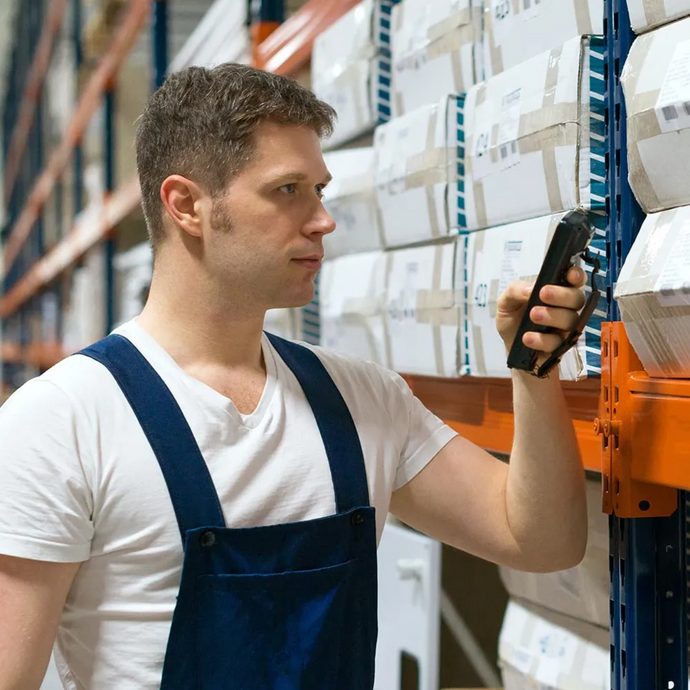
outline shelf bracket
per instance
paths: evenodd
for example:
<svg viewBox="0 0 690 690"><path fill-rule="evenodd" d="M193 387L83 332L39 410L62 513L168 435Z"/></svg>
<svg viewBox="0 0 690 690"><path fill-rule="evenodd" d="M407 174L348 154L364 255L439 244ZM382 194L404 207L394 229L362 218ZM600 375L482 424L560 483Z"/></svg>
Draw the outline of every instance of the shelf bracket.
<svg viewBox="0 0 690 690"><path fill-rule="evenodd" d="M621 517L664 517L672 515L678 507L678 491L673 488L641 482L631 478L631 456L633 433L633 392L630 385L632 373L644 370L629 341L623 323L602 323L602 384L600 408L600 415L595 421L595 433L601 436L602 447L602 484L603 512Z"/></svg>

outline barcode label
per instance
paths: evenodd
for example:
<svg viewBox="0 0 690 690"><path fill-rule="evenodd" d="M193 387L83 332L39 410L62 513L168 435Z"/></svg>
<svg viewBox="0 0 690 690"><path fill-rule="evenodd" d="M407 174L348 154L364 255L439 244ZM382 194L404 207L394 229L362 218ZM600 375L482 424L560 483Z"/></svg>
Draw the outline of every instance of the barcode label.
<svg viewBox="0 0 690 690"><path fill-rule="evenodd" d="M690 128L690 40L682 40L675 47L672 58L667 68L655 106L657 119L662 132L678 131Z"/></svg>
<svg viewBox="0 0 690 690"><path fill-rule="evenodd" d="M678 119L679 115L677 110L675 106L666 106L662 108L662 112L664 117L667 122Z"/></svg>
<svg viewBox="0 0 690 690"><path fill-rule="evenodd" d="M513 156L517 155L518 151L517 141L512 141L511 143L505 144L500 147L500 156L502 161L505 161L509 156Z"/></svg>

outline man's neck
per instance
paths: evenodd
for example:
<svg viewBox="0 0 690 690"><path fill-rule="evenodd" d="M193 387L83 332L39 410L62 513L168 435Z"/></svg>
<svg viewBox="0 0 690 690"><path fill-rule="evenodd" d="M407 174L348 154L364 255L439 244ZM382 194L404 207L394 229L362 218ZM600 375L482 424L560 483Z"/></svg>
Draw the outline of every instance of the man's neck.
<svg viewBox="0 0 690 690"><path fill-rule="evenodd" d="M233 310L231 298L220 307L197 293L181 289L179 285L163 285L154 280L145 309L136 322L163 347L182 369L192 371L201 368L259 370L264 371L261 344L264 315L248 315L240 309Z"/></svg>

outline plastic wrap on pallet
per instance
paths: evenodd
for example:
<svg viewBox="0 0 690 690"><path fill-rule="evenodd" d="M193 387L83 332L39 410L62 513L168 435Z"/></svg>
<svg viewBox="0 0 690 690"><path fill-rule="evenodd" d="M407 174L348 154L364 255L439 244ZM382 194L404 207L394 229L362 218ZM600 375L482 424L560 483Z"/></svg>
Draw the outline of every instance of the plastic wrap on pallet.
<svg viewBox="0 0 690 690"><path fill-rule="evenodd" d="M690 17L638 37L631 48L621 78L625 95L627 114L629 181L635 195L645 212L650 213L690 204L690 78Z"/></svg>
<svg viewBox="0 0 690 690"><path fill-rule="evenodd" d="M410 112L422 106L436 102L445 95L465 93L482 78L481 57L481 3L474 0L406 0L393 8L392 55L393 89L393 113L396 117Z"/></svg>
<svg viewBox="0 0 690 690"><path fill-rule="evenodd" d="M447 377L457 377L458 345L458 334L461 310L461 295L455 290L456 238L442 243L386 252L386 289L385 306L390 367L400 373Z"/></svg>
<svg viewBox="0 0 690 690"><path fill-rule="evenodd" d="M330 259L346 254L378 250L383 248L376 209L374 189L374 147L364 147L326 153L323 158L333 178L325 191L324 206L336 223L336 230L324 238L325 255Z"/></svg>
<svg viewBox="0 0 690 690"><path fill-rule="evenodd" d="M503 676L504 690L525 690L529 688L548 690L610 690L610 671L609 630L531 605L510 600L504 619L499 639L499 664Z"/></svg>
<svg viewBox="0 0 690 690"><path fill-rule="evenodd" d="M502 378L511 376L507 367L505 346L496 329L495 320L499 297L511 281L536 279L553 234L564 214L560 213L506 225L470 234L459 239L466 255L464 262L466 288L464 302L462 327L459 334L464 355L461 372L475 376ZM603 289L599 305L576 346L567 353L560 364L560 376L562 380L577 380L590 376L598 376L601 372L601 324L607 317L606 291ZM589 217L595 226L595 235L589 250L602 262L602 271L606 272L606 228L603 214L593 214ZM605 280L600 277L597 282L601 291ZM591 275L591 267L583 263L582 267ZM460 281L460 266L456 272Z"/></svg>
<svg viewBox="0 0 690 690"><path fill-rule="evenodd" d="M383 252L366 252L360 254L345 256L324 263L321 274L321 298L320 303L321 345L327 348L341 351L388 367L389 363L386 342L383 302L386 273L386 260Z"/></svg>
<svg viewBox="0 0 690 690"><path fill-rule="evenodd" d="M463 97L448 96L437 103L423 107L377 128L375 136L375 182L379 221L386 247L397 247L440 238L456 233L465 224L464 207L460 186L463 176L462 159L464 152L462 141L463 133Z"/></svg>
<svg viewBox="0 0 690 690"><path fill-rule="evenodd" d="M574 39L474 87L468 94L465 105L466 157L464 195L467 230L477 230L581 207L588 209L604 209L607 191L605 167L606 146L605 131L605 95L603 39L588 37Z"/></svg>
<svg viewBox="0 0 690 690"><path fill-rule="evenodd" d="M491 0L485 3L484 22L483 61L487 79L524 62L544 52L552 50L578 36L604 35L604 0L550 0L546 3L539 0Z"/></svg>
<svg viewBox="0 0 690 690"><path fill-rule="evenodd" d="M398 0L363 0L315 39L312 57L312 88L316 95L334 107L339 115L334 134L327 143L328 148L337 146L372 130L375 125L390 118L391 110L390 92L391 88L390 34L392 8Z"/></svg>
<svg viewBox="0 0 690 690"><path fill-rule="evenodd" d="M636 33L642 33L679 19L690 15L690 0L627 0L631 26Z"/></svg>
<svg viewBox="0 0 690 690"><path fill-rule="evenodd" d="M630 341L647 372L653 377L690 377L690 206L670 210L647 216L620 273L615 292L621 314Z"/></svg>

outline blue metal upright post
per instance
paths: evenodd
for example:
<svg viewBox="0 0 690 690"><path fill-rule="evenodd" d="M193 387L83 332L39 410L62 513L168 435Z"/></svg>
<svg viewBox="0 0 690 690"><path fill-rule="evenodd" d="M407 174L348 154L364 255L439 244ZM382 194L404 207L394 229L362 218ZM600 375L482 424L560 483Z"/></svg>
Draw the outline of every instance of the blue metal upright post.
<svg viewBox="0 0 690 690"><path fill-rule="evenodd" d="M81 34L82 30L82 0L72 0L72 38L74 50L74 56L77 88L74 96L76 101L79 96L79 81L83 60L83 55ZM74 177L73 198L74 209L72 213L76 216L83 208L83 148L81 142L74 147L73 162L73 173Z"/></svg>
<svg viewBox="0 0 690 690"><path fill-rule="evenodd" d="M152 37L153 53L153 89L154 91L163 84L166 76L168 64L168 5L167 0L155 0L153 7Z"/></svg>
<svg viewBox="0 0 690 690"><path fill-rule="evenodd" d="M115 161L116 129L115 124L116 88L112 83L105 93L104 104L104 140L103 145L105 180L105 191L106 199L115 189ZM105 336L113 330L115 319L115 289L114 262L116 250L116 239L111 236L106 239L104 249L105 273Z"/></svg>
<svg viewBox="0 0 690 690"><path fill-rule="evenodd" d="M688 688L687 655L687 579L685 546L686 532L685 495L680 491L678 511L668 518L620 518L613 515L610 520L611 630L611 690L676 690ZM626 112L620 76L634 37L625 0L606 0L607 83L609 149L609 265L608 286L612 321L621 318L612 295L618 275L645 217L631 191L628 179Z"/></svg>

